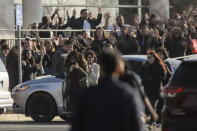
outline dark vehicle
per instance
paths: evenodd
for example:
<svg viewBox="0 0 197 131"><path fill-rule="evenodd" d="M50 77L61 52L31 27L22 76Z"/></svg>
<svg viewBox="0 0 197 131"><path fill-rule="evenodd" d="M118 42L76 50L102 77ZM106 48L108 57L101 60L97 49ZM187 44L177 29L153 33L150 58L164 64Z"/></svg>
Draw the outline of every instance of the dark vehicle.
<svg viewBox="0 0 197 131"><path fill-rule="evenodd" d="M164 87L163 93L165 104L165 105L162 111L162 131L196 131L197 129L197 57L192 57L194 58L188 58L183 60L181 64L176 71L172 79L165 88Z"/></svg>

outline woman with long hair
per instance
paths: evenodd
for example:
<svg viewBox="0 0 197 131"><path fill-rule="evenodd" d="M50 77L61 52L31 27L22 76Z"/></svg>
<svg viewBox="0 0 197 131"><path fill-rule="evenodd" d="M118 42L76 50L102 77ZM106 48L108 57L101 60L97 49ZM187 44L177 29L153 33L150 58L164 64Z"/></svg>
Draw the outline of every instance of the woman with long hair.
<svg viewBox="0 0 197 131"><path fill-rule="evenodd" d="M73 52L70 52L65 63L66 82L66 89L64 93L64 98L68 99L68 103L69 107L67 107L71 110L73 110L73 107L75 107L78 92L83 88L87 88L87 79L88 69L87 64L85 60L81 54L75 51L71 51Z"/></svg>
<svg viewBox="0 0 197 131"><path fill-rule="evenodd" d="M105 37L105 32L103 28L101 27L97 27L96 30L95 34L95 38L93 42L92 43L92 50L97 54L99 54L102 50L104 44L106 44L110 43L109 39Z"/></svg>
<svg viewBox="0 0 197 131"><path fill-rule="evenodd" d="M158 56L154 50L148 50L147 53L147 60L142 67L141 75L142 81L143 86L144 84L144 90L151 103L153 107L155 106L156 102L159 98L160 94L160 92L163 86L162 85L162 80L164 79L167 72L166 68L163 62L159 56ZM148 127L152 128L153 122L153 118L152 116L149 124L151 125Z"/></svg>
<svg viewBox="0 0 197 131"><path fill-rule="evenodd" d="M88 86L90 86L97 85L98 83L99 76L100 72L100 68L99 66L96 62L97 58L95 54L91 49L90 52L89 50L86 54L85 52L85 59L87 60L88 68L88 79L87 77L88 81Z"/></svg>
<svg viewBox="0 0 197 131"><path fill-rule="evenodd" d="M163 81L163 86L164 86L168 83L171 78L173 74L173 70L171 64L167 61L168 57L169 59L168 54L165 48L164 47L161 47L157 48L156 52L163 61L167 71L165 79Z"/></svg>
<svg viewBox="0 0 197 131"><path fill-rule="evenodd" d="M168 55L168 54L165 48L163 47L158 47L156 51L159 56L163 61L166 68L166 75L162 82L163 86L167 85L168 81L169 82L173 75L173 70L171 64L167 61ZM163 107L164 103L164 102L163 98L159 96L158 103L156 109L157 113L159 116L159 118L157 122L158 126L160 125L161 121L161 111Z"/></svg>
<svg viewBox="0 0 197 131"><path fill-rule="evenodd" d="M34 79L36 77L36 73L38 73L40 68L38 64L35 64L35 62L32 51L30 50L25 50L24 54L25 54L23 59L22 61L23 77L23 82Z"/></svg>

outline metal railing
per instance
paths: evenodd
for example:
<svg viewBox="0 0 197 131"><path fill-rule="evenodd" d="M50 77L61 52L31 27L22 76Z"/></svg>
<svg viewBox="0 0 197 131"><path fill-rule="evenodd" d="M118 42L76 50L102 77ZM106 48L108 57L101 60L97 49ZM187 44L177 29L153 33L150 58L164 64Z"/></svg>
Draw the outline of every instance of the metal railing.
<svg viewBox="0 0 197 131"><path fill-rule="evenodd" d="M61 28L61 30L55 29L22 29L19 31L25 34L23 36L27 34L29 33L27 32L38 32L36 33L41 32L47 32L45 31L54 32L68 32L68 34L71 34L71 32L81 32L84 30L80 29L66 29L62 30ZM15 37L13 38L5 38L8 42L9 47L13 47L17 42L17 39L19 39ZM17 33L18 32L17 29L0 29L0 33L2 31L15 32ZM40 40L50 40L53 38L40 38ZM87 30L87 31L93 32L93 34L93 36L95 31L97 30L94 29L90 29L92 30ZM111 32L111 30L103 30L106 32ZM22 37L21 36L21 40L23 40L26 38ZM36 38L32 38L32 40L36 40ZM121 30L115 30L118 32ZM70 37L70 36L71 35L67 36Z"/></svg>

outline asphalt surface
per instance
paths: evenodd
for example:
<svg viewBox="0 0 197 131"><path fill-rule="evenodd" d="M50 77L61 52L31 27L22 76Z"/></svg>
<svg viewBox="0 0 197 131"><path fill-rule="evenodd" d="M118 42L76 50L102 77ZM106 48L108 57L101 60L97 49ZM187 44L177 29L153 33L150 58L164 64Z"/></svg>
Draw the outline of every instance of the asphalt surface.
<svg viewBox="0 0 197 131"><path fill-rule="evenodd" d="M69 131L70 129L70 124L67 123L63 121L55 122L41 123L26 121L14 122L11 121L7 122L0 122L0 131Z"/></svg>
<svg viewBox="0 0 197 131"><path fill-rule="evenodd" d="M71 127L70 122L63 121L63 120L58 117L54 117L56 118L51 122L43 123L39 122L35 122L29 117L25 117L24 115L10 114L1 114L0 117L0 131L70 131ZM160 131L162 130L158 128L153 131ZM146 131L150 131L147 129L146 127Z"/></svg>
<svg viewBox="0 0 197 131"><path fill-rule="evenodd" d="M0 131L70 131L71 126L69 125L71 124L61 121L55 121L46 123L42 123L26 121L15 122L9 121L11 122L0 122ZM161 129L158 129L158 128L153 131L161 131ZM146 131L149 131L147 128Z"/></svg>

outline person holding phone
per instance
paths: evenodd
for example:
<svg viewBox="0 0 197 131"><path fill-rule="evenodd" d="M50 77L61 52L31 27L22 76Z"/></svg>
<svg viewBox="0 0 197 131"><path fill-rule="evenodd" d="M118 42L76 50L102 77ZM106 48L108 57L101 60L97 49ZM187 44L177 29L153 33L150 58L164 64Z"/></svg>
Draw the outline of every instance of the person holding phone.
<svg viewBox="0 0 197 131"><path fill-rule="evenodd" d="M75 106L75 104L78 94L79 91L84 88L87 88L87 78L86 80L88 73L88 69L87 64L85 60L81 54L75 51L73 51L68 55L65 66L66 80L66 89L64 93L63 92L64 98L65 100L65 97L68 101L68 110L73 110Z"/></svg>

